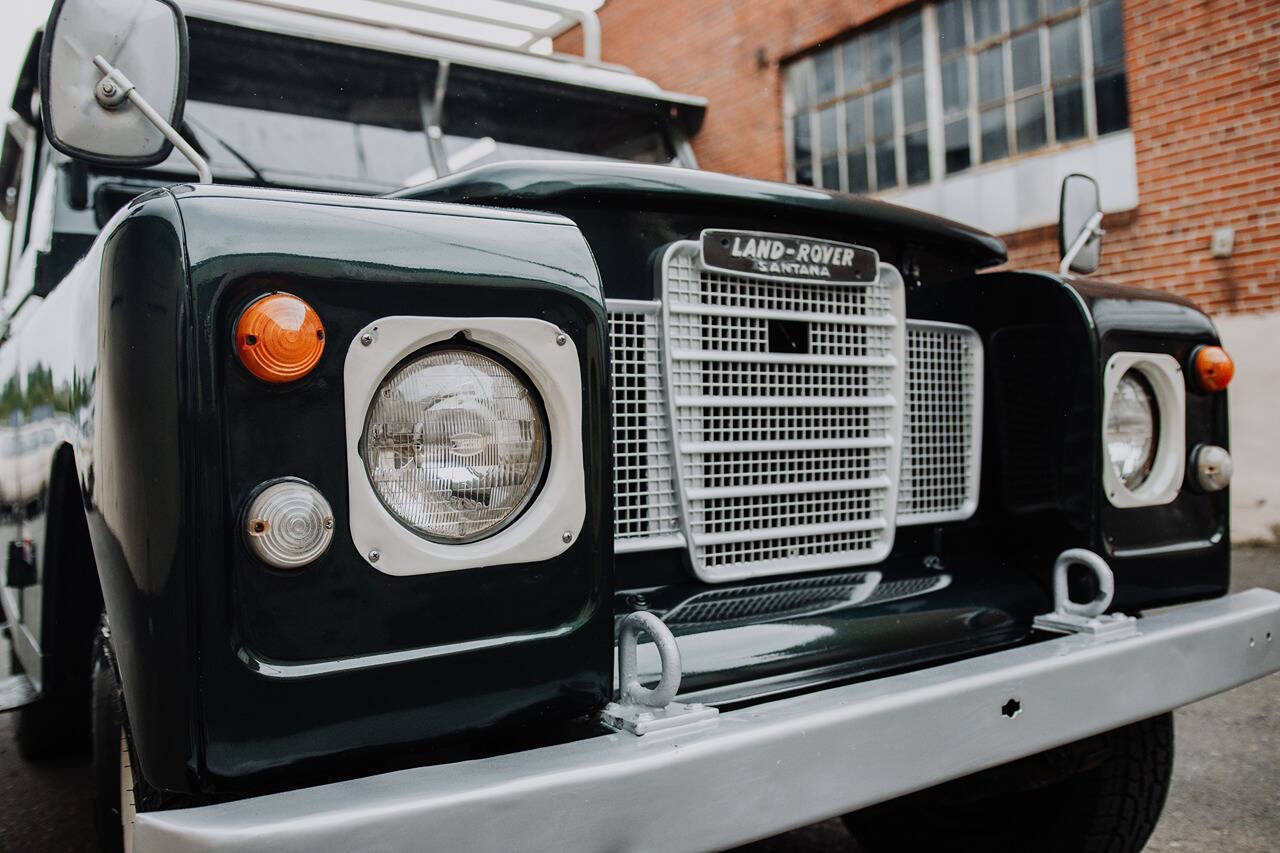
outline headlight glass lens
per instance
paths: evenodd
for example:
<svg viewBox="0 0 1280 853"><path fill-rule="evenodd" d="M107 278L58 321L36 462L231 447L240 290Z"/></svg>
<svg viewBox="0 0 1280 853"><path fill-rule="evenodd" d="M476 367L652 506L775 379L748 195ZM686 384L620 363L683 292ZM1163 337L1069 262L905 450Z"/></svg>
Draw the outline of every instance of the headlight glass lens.
<svg viewBox="0 0 1280 853"><path fill-rule="evenodd" d="M1112 394L1105 429L1105 440L1110 462L1116 475L1129 490L1140 488L1151 473L1157 449L1159 432L1158 407L1150 384L1140 371L1131 369L1123 375Z"/></svg>
<svg viewBox="0 0 1280 853"><path fill-rule="evenodd" d="M373 488L389 511L403 524L432 541L457 543L472 541L491 535L514 520L532 497L540 481L547 455L546 427L540 403L525 381L497 359L469 349L433 350L408 361L391 372L376 391L368 414L362 445L363 459Z"/></svg>

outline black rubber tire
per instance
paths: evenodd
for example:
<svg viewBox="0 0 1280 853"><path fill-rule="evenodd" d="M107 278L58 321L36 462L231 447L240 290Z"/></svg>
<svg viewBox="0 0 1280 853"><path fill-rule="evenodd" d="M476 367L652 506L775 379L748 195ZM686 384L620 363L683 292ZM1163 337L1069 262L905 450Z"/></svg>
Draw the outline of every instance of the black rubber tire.
<svg viewBox="0 0 1280 853"><path fill-rule="evenodd" d="M123 846L120 801L120 731L125 722L122 694L104 617L103 627L94 640L91 674L92 694L92 740L93 814L98 847L102 853L121 853Z"/></svg>
<svg viewBox="0 0 1280 853"><path fill-rule="evenodd" d="M844 823L868 853L911 851L1035 850L1039 853L1139 853L1157 824L1167 794L1173 765L1173 715L1165 714L845 816Z"/></svg>
<svg viewBox="0 0 1280 853"><path fill-rule="evenodd" d="M81 696L46 698L16 710L14 736L20 755L27 761L35 762L84 754L89 744L88 731L89 703L87 693Z"/></svg>

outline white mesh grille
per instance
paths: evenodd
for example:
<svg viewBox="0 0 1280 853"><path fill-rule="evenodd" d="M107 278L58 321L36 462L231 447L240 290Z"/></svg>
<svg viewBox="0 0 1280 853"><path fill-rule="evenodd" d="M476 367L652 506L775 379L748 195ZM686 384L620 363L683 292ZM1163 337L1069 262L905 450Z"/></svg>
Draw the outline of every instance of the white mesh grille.
<svg viewBox="0 0 1280 853"><path fill-rule="evenodd" d="M907 388L904 424L904 443L897 503L898 524L924 524L964 519L972 515L977 503L980 461L982 389L982 346L976 331L964 326L910 320L907 324Z"/></svg>
<svg viewBox="0 0 1280 853"><path fill-rule="evenodd" d="M883 558L892 543L894 505L891 472L897 472L899 403L902 393L901 279L889 269L871 284L794 283L763 277L712 272L702 267L698 243L684 242L670 248L663 267L669 390L685 524L695 571L705 580L720 580L862 564Z"/></svg>
<svg viewBox="0 0 1280 853"><path fill-rule="evenodd" d="M869 553L886 543L885 525L938 523L968 518L976 507L981 443L982 345L969 327L920 321L906 322L906 393L896 517L886 511L889 451L893 445L891 407L849 403L849 395L869 397L892 376L891 361L873 363L892 347L892 327L849 323L847 313L836 321L809 322L809 356L782 356L768 353L768 320L773 310L758 316L672 314L672 326L687 330L683 342L672 335L672 373L685 383L674 392L698 403L675 410L691 518L697 518L701 559L712 568L757 563L760 574L870 561ZM664 381L660 302L611 300L608 305L613 366L616 549L622 551L685 546L672 455L670 417ZM743 278L755 290L753 307L796 304L793 296L762 293L760 282ZM713 275L721 300L744 302L723 289L728 276ZM831 295L810 294L828 310L836 310ZM817 285L772 284L776 287L813 290ZM858 304L876 303L875 294L864 294Z"/></svg>
<svg viewBox="0 0 1280 853"><path fill-rule="evenodd" d="M680 529L672 466L669 423L662 373L658 302L610 301L609 326L612 366L615 535L618 550L680 546L684 542Z"/></svg>

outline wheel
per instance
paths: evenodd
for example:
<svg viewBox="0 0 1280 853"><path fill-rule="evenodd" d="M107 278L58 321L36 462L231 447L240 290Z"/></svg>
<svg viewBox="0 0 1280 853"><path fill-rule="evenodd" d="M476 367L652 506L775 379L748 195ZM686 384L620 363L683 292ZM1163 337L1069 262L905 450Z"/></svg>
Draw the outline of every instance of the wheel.
<svg viewBox="0 0 1280 853"><path fill-rule="evenodd" d="M18 709L15 713L14 737L20 754L24 759L34 762L77 754L85 750L88 743L88 694L82 689L69 695L47 697ZM9 658L9 673L14 676L25 672L10 639Z"/></svg>
<svg viewBox="0 0 1280 853"><path fill-rule="evenodd" d="M128 853L132 850L133 832L138 812L192 805L191 798L185 794L161 791L148 783L139 771L119 674L112 649L109 628L104 614L93 644L93 659L91 673L92 703L93 813L99 848L104 853Z"/></svg>
<svg viewBox="0 0 1280 853"><path fill-rule="evenodd" d="M845 816L844 823L867 852L914 850L947 851L998 850L1033 850L1044 853L1139 853L1155 827L1166 798L1173 764L1173 715L1165 714Z"/></svg>
<svg viewBox="0 0 1280 853"><path fill-rule="evenodd" d="M77 696L45 698L16 710L14 736L20 755L25 759L32 762L83 754L88 744L88 696Z"/></svg>
<svg viewBox="0 0 1280 853"><path fill-rule="evenodd" d="M135 790L140 786L133 770L132 752L119 678L111 648L109 634L104 616L102 627L94 641L91 676L92 684L92 743L94 796L93 807L95 827L99 848L104 853L126 853L132 849L132 836L136 810Z"/></svg>

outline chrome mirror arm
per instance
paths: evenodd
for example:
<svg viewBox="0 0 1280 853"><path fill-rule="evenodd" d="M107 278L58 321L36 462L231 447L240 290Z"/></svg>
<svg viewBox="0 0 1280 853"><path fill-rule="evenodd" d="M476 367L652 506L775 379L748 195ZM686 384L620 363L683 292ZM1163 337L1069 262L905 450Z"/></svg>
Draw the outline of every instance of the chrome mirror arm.
<svg viewBox="0 0 1280 853"><path fill-rule="evenodd" d="M1079 253L1086 246L1090 239L1103 236L1104 231L1100 226L1104 214L1098 210L1088 221L1082 229L1062 259L1059 269L1060 275L1068 275L1071 271L1071 265Z"/></svg>
<svg viewBox="0 0 1280 853"><path fill-rule="evenodd" d="M127 98L196 169L198 183L212 183L213 175L207 161L147 102L128 78L118 69L114 67L101 55L96 55L93 60L95 66L105 75L95 89L95 99L104 109L113 110L119 107Z"/></svg>

